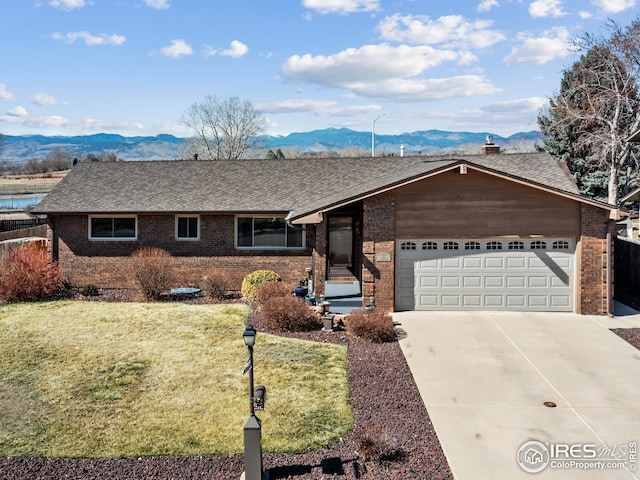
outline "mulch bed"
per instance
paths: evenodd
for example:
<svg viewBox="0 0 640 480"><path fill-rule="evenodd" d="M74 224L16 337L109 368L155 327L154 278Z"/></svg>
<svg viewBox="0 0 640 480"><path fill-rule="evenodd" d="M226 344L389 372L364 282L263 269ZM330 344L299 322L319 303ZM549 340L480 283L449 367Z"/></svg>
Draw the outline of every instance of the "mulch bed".
<svg viewBox="0 0 640 480"><path fill-rule="evenodd" d="M272 480L280 479L301 480L356 479L395 480L454 479L428 414L398 342L371 344L348 335L343 331L325 332L320 330L302 333L270 332L261 322L255 310L249 321L258 331L308 340L347 345L351 390L351 403L355 417L355 429L335 444L316 451L298 454L263 454L263 463ZM242 455L214 455L190 457L158 457L86 459L0 458L0 479L111 479L239 479L244 468ZM386 456L382 461L365 460L357 454L363 436L378 438L386 445ZM98 301L141 301L134 292L125 290L109 290L96 297L83 297L77 292L67 292L64 298ZM182 301L188 303L209 303L205 295L181 299L167 297L164 301ZM268 435L268 425L263 425L263 435Z"/></svg>
<svg viewBox="0 0 640 480"><path fill-rule="evenodd" d="M612 329L610 330L619 336L640 351L640 328L618 328L616 329Z"/></svg>

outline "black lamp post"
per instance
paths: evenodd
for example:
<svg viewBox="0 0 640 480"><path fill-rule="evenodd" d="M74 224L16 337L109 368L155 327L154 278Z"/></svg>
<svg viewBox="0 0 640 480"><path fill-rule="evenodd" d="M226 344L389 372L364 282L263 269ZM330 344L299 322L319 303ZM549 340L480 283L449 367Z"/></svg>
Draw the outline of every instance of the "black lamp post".
<svg viewBox="0 0 640 480"><path fill-rule="evenodd" d="M251 324L247 324L246 328L243 334L243 340L249 351L249 357L245 371L249 371L249 416L244 425L245 471L240 479L249 480L268 480L269 477L267 472L263 472L262 465L261 432L261 421L255 414L254 384L253 367L253 346L254 348L257 333Z"/></svg>
<svg viewBox="0 0 640 480"><path fill-rule="evenodd" d="M253 398L254 394L253 355L253 348L255 343L257 332L251 324L247 324L245 331L243 333L243 338L244 342L248 349L249 353L248 363L247 363L249 370L249 408L251 416L255 416L254 407L254 402Z"/></svg>

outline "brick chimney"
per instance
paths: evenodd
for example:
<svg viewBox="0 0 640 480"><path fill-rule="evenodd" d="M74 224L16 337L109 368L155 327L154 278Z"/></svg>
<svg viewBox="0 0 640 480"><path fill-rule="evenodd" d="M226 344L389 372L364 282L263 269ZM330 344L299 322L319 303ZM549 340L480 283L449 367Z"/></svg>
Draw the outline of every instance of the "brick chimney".
<svg viewBox="0 0 640 480"><path fill-rule="evenodd" d="M486 155L489 154L499 154L500 152L500 146L495 144L493 140L493 135L487 135L485 145L482 146L482 154Z"/></svg>

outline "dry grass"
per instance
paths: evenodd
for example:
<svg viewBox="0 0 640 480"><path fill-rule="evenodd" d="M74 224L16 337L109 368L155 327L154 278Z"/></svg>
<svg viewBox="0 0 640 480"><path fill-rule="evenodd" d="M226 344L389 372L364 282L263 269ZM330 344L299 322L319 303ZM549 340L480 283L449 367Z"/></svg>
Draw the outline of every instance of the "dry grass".
<svg viewBox="0 0 640 480"><path fill-rule="evenodd" d="M158 455L188 455L242 452L242 427L248 412L248 380L241 372L248 355L241 336L250 310L244 305L128 304L87 302L49 302L29 304L0 305L0 407L0 456L95 457ZM349 404L346 348L260 334L255 349L256 383L268 386L266 411L258 413L263 423L263 447L266 451L283 452L308 450L336 440L352 429L353 419Z"/></svg>
<svg viewBox="0 0 640 480"><path fill-rule="evenodd" d="M69 171L61 171L59 172L52 172L48 174L36 174L32 175L28 174L20 175L0 175L0 194L40 193L47 193L69 173Z"/></svg>

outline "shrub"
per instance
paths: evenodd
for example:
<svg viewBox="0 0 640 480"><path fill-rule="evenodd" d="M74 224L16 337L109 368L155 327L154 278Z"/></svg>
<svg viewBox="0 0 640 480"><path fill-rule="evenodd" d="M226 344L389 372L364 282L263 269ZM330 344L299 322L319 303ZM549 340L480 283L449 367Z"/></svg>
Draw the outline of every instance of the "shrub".
<svg viewBox="0 0 640 480"><path fill-rule="evenodd" d="M45 299L63 286L62 274L57 264L49 262L46 251L42 248L34 245L28 245L16 249L9 253L4 262L0 271L0 298L8 302L30 301Z"/></svg>
<svg viewBox="0 0 640 480"><path fill-rule="evenodd" d="M397 448L389 438L387 434L381 431L377 426L366 425L364 432L358 435L357 440L357 451L359 458L365 461L374 461L376 462L397 460L403 457L401 450Z"/></svg>
<svg viewBox="0 0 640 480"><path fill-rule="evenodd" d="M261 319L264 325L275 330L286 331L293 331L297 332L314 330L320 328L320 322L318 317L314 311L308 307L303 299L291 296L286 296L282 297L273 297L266 301L260 310Z"/></svg>
<svg viewBox="0 0 640 480"><path fill-rule="evenodd" d="M390 342L396 340L396 334L392 318L384 312L376 309L369 311L362 309L356 309L346 316L345 321L345 325L348 333L374 343L379 343Z"/></svg>
<svg viewBox="0 0 640 480"><path fill-rule="evenodd" d="M147 299L158 299L163 290L170 288L173 278L173 260L170 254L164 250L156 248L143 248L132 253L132 268L134 277L141 289Z"/></svg>
<svg viewBox="0 0 640 480"><path fill-rule="evenodd" d="M250 301L256 301L256 293L259 287L263 284L270 281L280 281L281 277L276 272L269 270L257 270L245 276L242 282L241 291L243 297Z"/></svg>
<svg viewBox="0 0 640 480"><path fill-rule="evenodd" d="M291 292L282 282L274 281L268 281L260 286L257 290L256 295L256 300L260 305L264 305L269 299L276 297L282 297L289 296Z"/></svg>
<svg viewBox="0 0 640 480"><path fill-rule="evenodd" d="M224 275L214 275L209 277L205 277L204 283L205 285L205 291L212 299L217 300L221 300L225 298L227 294L227 292L230 288L231 284L230 280Z"/></svg>
<svg viewBox="0 0 640 480"><path fill-rule="evenodd" d="M99 289L96 285L90 284L86 285L84 285L81 289L81 294L84 296L98 296L99 294Z"/></svg>

